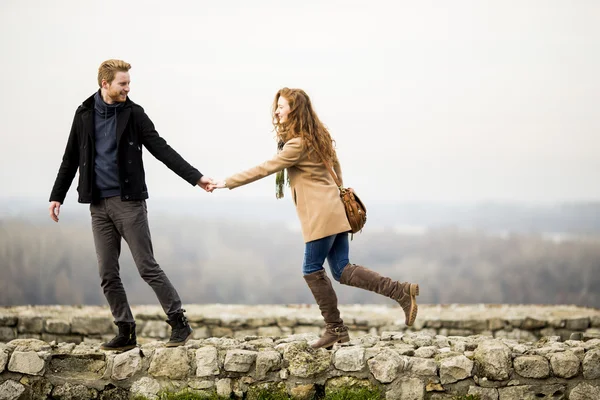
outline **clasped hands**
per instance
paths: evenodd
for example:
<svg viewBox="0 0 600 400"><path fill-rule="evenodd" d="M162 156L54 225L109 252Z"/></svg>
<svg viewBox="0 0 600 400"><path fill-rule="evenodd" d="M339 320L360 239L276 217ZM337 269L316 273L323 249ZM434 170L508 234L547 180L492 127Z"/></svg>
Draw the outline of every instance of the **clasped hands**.
<svg viewBox="0 0 600 400"><path fill-rule="evenodd" d="M207 176L202 176L198 182L197 183L199 186L207 192L212 193L215 189L219 189L226 188L226 183L224 180L218 181L216 181L211 178L205 177Z"/></svg>

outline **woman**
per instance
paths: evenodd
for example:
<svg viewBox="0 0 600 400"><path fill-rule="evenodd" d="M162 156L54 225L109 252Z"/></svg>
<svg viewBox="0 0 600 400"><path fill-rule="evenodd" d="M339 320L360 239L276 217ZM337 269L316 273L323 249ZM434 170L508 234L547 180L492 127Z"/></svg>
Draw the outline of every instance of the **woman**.
<svg viewBox="0 0 600 400"><path fill-rule="evenodd" d="M338 190L333 178L323 162L323 157L329 161L342 185L342 173L331 136L314 111L309 97L302 89L282 88L275 96L272 112L273 122L277 136L279 151L275 157L255 167L231 176L210 186L209 190L216 188L234 189L277 172L277 198L283 197L284 169L288 174L288 181L301 225L305 246L303 269L304 277L319 307L326 324L324 333L312 348L330 348L337 342L343 343L349 341L348 329L344 324L337 306L337 296L323 267L326 258L334 278L343 284L369 290L391 298L399 303L405 314L405 323L409 326L413 324L417 314L416 297L419 293L419 285L394 281L364 267L349 263L349 249L348 232L350 228Z"/></svg>

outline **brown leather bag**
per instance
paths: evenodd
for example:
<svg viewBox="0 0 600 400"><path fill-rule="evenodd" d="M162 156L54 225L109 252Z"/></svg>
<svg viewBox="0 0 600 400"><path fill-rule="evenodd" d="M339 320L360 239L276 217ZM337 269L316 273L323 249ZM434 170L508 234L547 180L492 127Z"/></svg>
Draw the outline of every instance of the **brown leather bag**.
<svg viewBox="0 0 600 400"><path fill-rule="evenodd" d="M361 231L366 223L367 216L366 215L366 208L364 204L360 199L352 188L343 188L331 166L319 152L322 160L332 176L340 192L340 197L345 209L347 218L351 228L350 232L353 234Z"/></svg>

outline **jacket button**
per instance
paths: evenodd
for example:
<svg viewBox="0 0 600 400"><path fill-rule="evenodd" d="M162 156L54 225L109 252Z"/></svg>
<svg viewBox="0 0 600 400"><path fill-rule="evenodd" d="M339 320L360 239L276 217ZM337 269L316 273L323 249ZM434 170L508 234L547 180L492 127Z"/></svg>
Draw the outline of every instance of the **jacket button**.
<svg viewBox="0 0 600 400"><path fill-rule="evenodd" d="M84 168L86 166L86 162L84 162L83 164Z"/></svg>
<svg viewBox="0 0 600 400"><path fill-rule="evenodd" d="M129 142L129 145L133 145L134 143L133 142Z"/></svg>
<svg viewBox="0 0 600 400"><path fill-rule="evenodd" d="M133 162L130 160L128 160L128 163L131 164Z"/></svg>
<svg viewBox="0 0 600 400"><path fill-rule="evenodd" d="M126 195L123 197L127 200L130 198L128 197L130 196Z"/></svg>
<svg viewBox="0 0 600 400"><path fill-rule="evenodd" d="M127 179L125 179L125 183L128 183L130 181Z"/></svg>

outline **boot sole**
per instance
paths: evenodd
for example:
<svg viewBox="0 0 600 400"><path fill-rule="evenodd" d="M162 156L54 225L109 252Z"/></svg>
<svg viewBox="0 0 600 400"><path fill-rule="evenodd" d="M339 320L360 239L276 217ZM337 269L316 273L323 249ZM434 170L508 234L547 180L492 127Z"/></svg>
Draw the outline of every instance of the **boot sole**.
<svg viewBox="0 0 600 400"><path fill-rule="evenodd" d="M130 350L136 347L138 345L130 345L128 346L120 347L116 348L112 348L101 346L100 345L100 350L107 351L119 351L121 352Z"/></svg>
<svg viewBox="0 0 600 400"><path fill-rule="evenodd" d="M410 308L409 317L407 321L405 321L407 326L411 326L415 323L414 322L416 319L418 311L418 306L416 300L416 296L420 295L419 294L419 285L417 284L410 284L410 288L411 304Z"/></svg>
<svg viewBox="0 0 600 400"><path fill-rule="evenodd" d="M337 343L346 343L350 341L349 337L347 337L338 340L328 346L325 347L326 350L330 350L332 349L334 344Z"/></svg>
<svg viewBox="0 0 600 400"><path fill-rule="evenodd" d="M334 344L339 343L346 343L350 341L349 336L345 336L347 337L340 338L333 341L329 343L324 344L319 346L311 346L311 348L316 349L321 348L325 348L326 350L330 350L332 349Z"/></svg>
<svg viewBox="0 0 600 400"><path fill-rule="evenodd" d="M189 340L192 336L193 332L193 330L186 338L184 341L180 342L170 342L166 343L165 347L177 347L185 345Z"/></svg>

